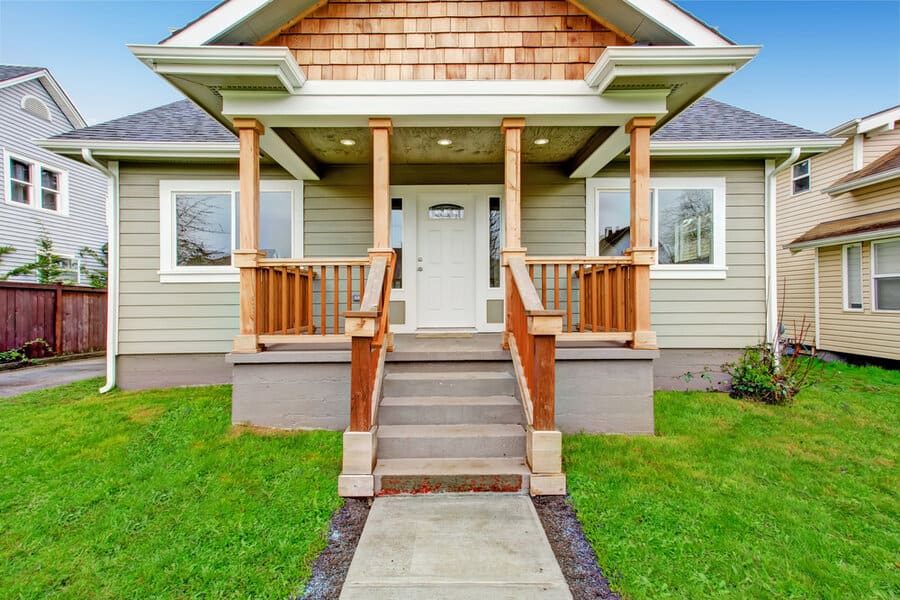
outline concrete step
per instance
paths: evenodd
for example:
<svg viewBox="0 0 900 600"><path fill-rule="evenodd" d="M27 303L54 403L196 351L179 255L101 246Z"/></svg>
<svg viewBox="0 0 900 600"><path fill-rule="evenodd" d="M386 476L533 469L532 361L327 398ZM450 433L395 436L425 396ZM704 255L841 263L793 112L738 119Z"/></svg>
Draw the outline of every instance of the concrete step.
<svg viewBox="0 0 900 600"><path fill-rule="evenodd" d="M495 371L472 371L446 372L436 371L434 372L394 372L385 374L382 393L384 397L413 396L499 396L504 395L511 396L515 394L515 379L511 373Z"/></svg>
<svg viewBox="0 0 900 600"><path fill-rule="evenodd" d="M513 372L513 366L510 358L503 360L468 360L464 359L456 360L451 359L433 360L409 360L409 357L400 357L406 359L386 362L386 373L423 372L449 372L472 371Z"/></svg>
<svg viewBox="0 0 900 600"><path fill-rule="evenodd" d="M413 458L452 458L525 457L526 442L525 431L521 425L507 424L455 424L451 425L380 425L377 431L378 459Z"/></svg>
<svg viewBox="0 0 900 600"><path fill-rule="evenodd" d="M434 493L489 492L528 493L530 470L523 458L484 458L450 459L419 458L415 459L379 459L374 472L376 495L388 495Z"/></svg>
<svg viewBox="0 0 900 600"><path fill-rule="evenodd" d="M520 401L513 396L401 396L382 398L377 419L381 425L452 424L478 423L483 424L524 424L524 414Z"/></svg>

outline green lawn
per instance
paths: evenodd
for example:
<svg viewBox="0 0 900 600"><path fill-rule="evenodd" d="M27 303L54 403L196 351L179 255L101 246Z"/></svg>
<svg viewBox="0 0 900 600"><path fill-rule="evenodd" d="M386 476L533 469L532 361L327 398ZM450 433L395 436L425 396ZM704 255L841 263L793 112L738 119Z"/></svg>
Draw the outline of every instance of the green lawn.
<svg viewBox="0 0 900 600"><path fill-rule="evenodd" d="M900 598L900 474L897 463L900 452L900 372L829 364L820 384L801 393L793 407L773 407L734 400L723 394L665 392L656 394L656 437L568 436L564 443L565 468L573 501L602 567L616 589L629 598Z"/></svg>
<svg viewBox="0 0 900 600"><path fill-rule="evenodd" d="M283 598L301 592L312 561L324 545L329 517L340 504L336 489L340 460L340 433L323 432L276 435L230 428L230 388L225 386L96 395L100 380L92 380L0 401L0 598Z"/></svg>

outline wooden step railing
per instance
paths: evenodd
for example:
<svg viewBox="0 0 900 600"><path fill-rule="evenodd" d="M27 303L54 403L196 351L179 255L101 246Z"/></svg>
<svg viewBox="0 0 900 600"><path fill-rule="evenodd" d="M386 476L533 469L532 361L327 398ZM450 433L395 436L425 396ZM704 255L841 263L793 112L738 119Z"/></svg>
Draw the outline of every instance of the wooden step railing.
<svg viewBox="0 0 900 600"><path fill-rule="evenodd" d="M346 332L352 337L351 354L350 432L368 432L375 421L384 369L385 352L391 349L391 335L389 331L389 307L396 256L393 252L374 253L363 297L358 310L345 312Z"/></svg>
<svg viewBox="0 0 900 600"><path fill-rule="evenodd" d="M256 268L257 286L256 320L260 343L265 344L312 341L312 336L343 336L345 327L343 313L358 306L365 292L367 272L371 261L367 258L280 259L260 259Z"/></svg>
<svg viewBox="0 0 900 600"><path fill-rule="evenodd" d="M507 339L529 422L536 431L555 431L555 357L556 335L562 332L563 310L546 310L535 287L523 257L511 256L507 258Z"/></svg>
<svg viewBox="0 0 900 600"><path fill-rule="evenodd" d="M539 292L540 301L545 307L564 311L563 330L566 338L603 340L625 342L633 339L634 320L633 279L634 266L630 257L525 257L529 277ZM586 335L571 335L567 334L590 334Z"/></svg>

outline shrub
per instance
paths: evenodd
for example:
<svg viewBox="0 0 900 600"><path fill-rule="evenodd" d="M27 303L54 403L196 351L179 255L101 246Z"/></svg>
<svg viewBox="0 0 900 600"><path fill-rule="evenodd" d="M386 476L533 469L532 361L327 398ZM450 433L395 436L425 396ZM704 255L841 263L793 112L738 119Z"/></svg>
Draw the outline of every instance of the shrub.
<svg viewBox="0 0 900 600"><path fill-rule="evenodd" d="M731 388L730 395L734 398L751 400L776 405L786 405L791 404L795 395L802 389L812 384L818 361L812 357L803 357L795 353L789 356L779 356L779 352L767 343L745 348L738 362L722 364L722 370L731 377Z"/></svg>
<svg viewBox="0 0 900 600"><path fill-rule="evenodd" d="M16 363L27 364L33 362L33 356L48 353L52 354L52 349L43 338L38 338L24 343L21 346L0 352L0 364L11 363Z"/></svg>

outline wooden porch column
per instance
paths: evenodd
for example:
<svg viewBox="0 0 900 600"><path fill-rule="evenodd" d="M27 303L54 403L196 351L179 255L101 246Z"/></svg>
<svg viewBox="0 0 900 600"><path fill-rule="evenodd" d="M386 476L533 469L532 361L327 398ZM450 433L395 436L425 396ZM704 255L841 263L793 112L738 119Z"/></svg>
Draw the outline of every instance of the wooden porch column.
<svg viewBox="0 0 900 600"><path fill-rule="evenodd" d="M380 251L387 251L391 249L390 238L390 218L391 210L390 187L390 136L393 132L391 119L373 118L368 121L372 133L373 149L373 216L374 238L373 249Z"/></svg>
<svg viewBox="0 0 900 600"><path fill-rule="evenodd" d="M525 118L506 118L502 120L501 129L505 136L504 170L505 222L505 233L504 250L521 250L521 162L521 147L522 131L525 125Z"/></svg>
<svg viewBox="0 0 900 600"><path fill-rule="evenodd" d="M255 119L234 119L234 125L238 132L240 147L239 165L240 179L240 233L239 248L234 253L234 263L240 270L240 308L239 312L240 324L239 335L235 337L233 351L237 353L251 353L259 351L256 316L257 298L257 285L256 272L257 260L261 255L259 249L259 193L260 187L259 138L264 132L264 126Z"/></svg>
<svg viewBox="0 0 900 600"><path fill-rule="evenodd" d="M633 324L634 336L631 344L634 349L657 349L656 333L651 330L650 281L650 265L654 263L655 251L650 242L650 219L651 205L650 182L650 135L652 127L656 124L656 117L634 117L626 124L626 131L631 136L630 153L631 248L625 251L632 259L634 265L632 283L633 313L634 317Z"/></svg>

